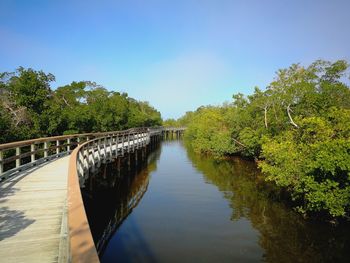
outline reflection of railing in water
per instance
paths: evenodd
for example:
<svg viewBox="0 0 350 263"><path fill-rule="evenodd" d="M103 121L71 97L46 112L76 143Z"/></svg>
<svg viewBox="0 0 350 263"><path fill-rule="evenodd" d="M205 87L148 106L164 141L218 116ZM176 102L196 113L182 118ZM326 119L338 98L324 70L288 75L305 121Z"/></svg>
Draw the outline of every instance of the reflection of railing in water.
<svg viewBox="0 0 350 263"><path fill-rule="evenodd" d="M160 155L161 151L157 143L148 148L147 158L138 158L132 157L132 162L128 165L128 158L124 157L124 165L117 162L110 163L102 166L97 172L96 177L98 179L91 182L93 183L84 188L83 194L90 226L92 230L94 240L98 254L102 254L108 243L119 227L139 203L147 190L149 182L149 174L156 169L156 165ZM102 210L100 205L102 203L106 204Z"/></svg>
<svg viewBox="0 0 350 263"><path fill-rule="evenodd" d="M117 208L116 212L114 216L106 227L101 237L97 243L96 242L96 247L99 254L102 252L105 246L108 242L114 233L120 225L128 216L132 211L138 204L147 190L149 182L149 178L147 175L146 178L140 186L140 188L135 191L131 191L125 199L120 202Z"/></svg>
<svg viewBox="0 0 350 263"><path fill-rule="evenodd" d="M115 160L119 160L126 156L130 157L130 154L136 150L145 151L148 145L161 139L162 133L162 128L136 128L124 131L117 132L111 136L100 137L86 142L78 146L74 150L71 154L70 158L68 174L68 219L70 252L71 262L99 262L97 253L91 233L90 225L87 219L81 193L80 187L84 187L87 182L93 180L93 176L92 172L96 169L104 162L109 162Z"/></svg>

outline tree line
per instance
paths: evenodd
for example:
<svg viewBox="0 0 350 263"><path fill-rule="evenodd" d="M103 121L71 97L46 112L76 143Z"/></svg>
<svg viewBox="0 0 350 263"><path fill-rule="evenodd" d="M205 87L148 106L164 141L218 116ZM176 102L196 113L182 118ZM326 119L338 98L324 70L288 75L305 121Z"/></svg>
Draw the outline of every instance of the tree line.
<svg viewBox="0 0 350 263"><path fill-rule="evenodd" d="M211 106L200 107L195 112L187 112L181 119L166 121L172 125L187 125L186 138L196 152L209 153L217 156L237 154L255 159L263 172L265 181L272 182L283 195L287 194L297 210L305 215L324 215L328 217L349 217L350 207L350 100L349 77L349 64L343 60L332 62L319 60L306 67L299 64L293 64L288 68L279 70L271 83L263 90L256 87L252 95L245 96L240 93L233 95L233 101L217 107Z"/></svg>
<svg viewBox="0 0 350 263"><path fill-rule="evenodd" d="M15 141L46 136L91 132L109 131L126 129L132 127L161 125L162 121L160 112L153 108L148 102L138 101L129 97L127 93L111 91L91 81L72 82L71 84L52 89L51 83L55 81L55 75L27 68L20 67L13 72L0 72L0 143Z"/></svg>

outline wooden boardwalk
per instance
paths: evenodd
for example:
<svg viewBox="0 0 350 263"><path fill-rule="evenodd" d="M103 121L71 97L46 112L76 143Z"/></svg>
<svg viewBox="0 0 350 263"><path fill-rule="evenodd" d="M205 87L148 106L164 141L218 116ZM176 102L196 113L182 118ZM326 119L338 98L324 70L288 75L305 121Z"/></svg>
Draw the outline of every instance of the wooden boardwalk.
<svg viewBox="0 0 350 263"><path fill-rule="evenodd" d="M66 215L67 209L66 205L69 155L61 158L50 161L27 170L11 178L0 184L0 262L67 262L68 239L66 225L67 216Z"/></svg>
<svg viewBox="0 0 350 263"><path fill-rule="evenodd" d="M123 131L67 135L41 138L3 144L0 145L0 262L99 262L99 260L86 215L80 189L88 178L88 174L95 171L102 162L107 162L142 149L141 154L143 155L148 144L156 143L168 133L180 135L184 128L174 128L153 127L149 128L133 128ZM56 158L63 155L66 157Z"/></svg>

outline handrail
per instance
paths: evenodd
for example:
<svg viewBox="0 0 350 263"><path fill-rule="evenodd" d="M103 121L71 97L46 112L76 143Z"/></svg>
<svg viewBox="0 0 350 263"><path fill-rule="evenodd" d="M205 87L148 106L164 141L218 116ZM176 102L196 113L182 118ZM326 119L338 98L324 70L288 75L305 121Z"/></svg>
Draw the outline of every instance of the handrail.
<svg viewBox="0 0 350 263"><path fill-rule="evenodd" d="M124 152L131 152L146 146L150 141L151 137L156 136L161 136L164 131L168 131L169 128L158 127L148 128L134 128L122 131L77 134L42 138L4 144L0 145L0 181L30 166L35 165L39 162L44 162L59 156L71 153L69 162L68 179L68 188L67 199L68 209L69 243L69 253L71 262L99 262L99 260L91 233L84 206L80 189L89 175L89 171L95 169L103 160L108 161L124 155ZM174 131L182 131L182 128L173 128ZM4 169L6 165L10 165L9 168Z"/></svg>
<svg viewBox="0 0 350 263"><path fill-rule="evenodd" d="M83 146L89 142L80 145L72 152L69 163L68 178L68 213L69 241L69 262L99 262L99 260L90 229L83 202L81 193L77 168L77 157L80 150Z"/></svg>
<svg viewBox="0 0 350 263"><path fill-rule="evenodd" d="M182 131L186 130L186 127L174 127L170 126L168 127L166 126L161 128L166 131L168 130L173 131Z"/></svg>
<svg viewBox="0 0 350 263"><path fill-rule="evenodd" d="M70 244L70 256L72 262L99 262L97 251L92 237L83 202L80 187L84 185L84 181L89 174L89 170L94 168L95 165L103 159L107 160L125 155L123 151L130 152L145 146L148 144L152 135L162 134L162 129L140 128L125 131L112 135L108 135L104 137L99 137L88 141L76 147L71 154L69 165L68 184L68 220Z"/></svg>
<svg viewBox="0 0 350 263"><path fill-rule="evenodd" d="M53 158L61 156L70 153L72 149L83 142L91 139L109 135L111 136L119 134L126 134L131 132L135 132L141 129L146 129L144 128L132 128L127 130L121 131L75 134L40 138L8 143L0 144L0 181L4 180L18 172L41 162L47 161Z"/></svg>

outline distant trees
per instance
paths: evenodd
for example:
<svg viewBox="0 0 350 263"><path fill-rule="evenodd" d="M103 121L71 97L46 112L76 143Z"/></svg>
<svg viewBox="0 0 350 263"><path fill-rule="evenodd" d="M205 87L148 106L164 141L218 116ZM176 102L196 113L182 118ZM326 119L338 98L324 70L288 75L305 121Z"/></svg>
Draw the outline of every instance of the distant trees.
<svg viewBox="0 0 350 263"><path fill-rule="evenodd" d="M265 175L266 181L271 181L289 193L299 211L305 214L318 213L325 213L331 216L344 216L349 215L350 209L350 91L347 81L349 64L345 61L340 60L333 63L319 60L306 67L295 64L286 69L278 70L276 77L264 91L256 88L253 94L246 97L241 94L233 95L233 103L219 107L202 107L191 113L187 113L180 121L187 119L188 128L186 132L186 137L197 152L212 153L216 155L231 154L239 154L259 159L259 165Z"/></svg>
<svg viewBox="0 0 350 263"><path fill-rule="evenodd" d="M163 126L170 127L174 127L179 126L179 122L178 124L177 120L170 118L172 119L167 119L163 121Z"/></svg>
<svg viewBox="0 0 350 263"><path fill-rule="evenodd" d="M9 72L0 73L0 143L43 136L58 135L74 133L118 130L138 126L147 126L160 125L162 121L160 113L146 102L141 102L131 98L125 93L109 91L93 82L85 81L75 82L52 90L50 85L56 78L51 74L47 74L42 71L37 71L20 67L14 72Z"/></svg>

